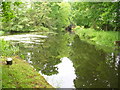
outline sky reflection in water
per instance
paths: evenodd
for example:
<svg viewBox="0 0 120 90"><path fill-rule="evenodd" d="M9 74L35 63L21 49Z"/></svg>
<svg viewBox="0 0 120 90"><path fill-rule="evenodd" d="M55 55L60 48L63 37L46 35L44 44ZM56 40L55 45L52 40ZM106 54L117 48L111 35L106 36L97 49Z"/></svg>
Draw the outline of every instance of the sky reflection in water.
<svg viewBox="0 0 120 90"><path fill-rule="evenodd" d="M74 83L73 82L76 77L75 73L75 69L74 69L72 61L68 58L66 57L65 57L61 58L61 60L62 62L59 64L55 66L58 67L58 74L53 75L49 76L42 74L47 81L52 85L57 88L60 88L58 87L63 88L74 88Z"/></svg>

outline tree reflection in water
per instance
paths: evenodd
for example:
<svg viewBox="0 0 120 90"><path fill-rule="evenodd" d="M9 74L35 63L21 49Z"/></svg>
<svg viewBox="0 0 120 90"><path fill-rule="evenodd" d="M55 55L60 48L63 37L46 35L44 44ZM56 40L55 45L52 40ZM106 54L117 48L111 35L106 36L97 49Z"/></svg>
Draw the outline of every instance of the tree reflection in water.
<svg viewBox="0 0 120 90"><path fill-rule="evenodd" d="M72 62L75 69L76 78L74 81L75 88L107 88L112 87L110 88L115 88L117 87L118 79L118 74L117 69L118 71L118 67L115 63L117 62L115 60L116 58L102 50L98 49L93 45L89 44L88 43L81 40L80 39L78 35L65 33L63 32L64 33L54 34L49 34L47 39L43 39L46 40L42 43L36 44L30 44L27 46L21 44L21 53L24 57L24 58L28 60L28 62L32 62L31 63L37 71L41 71L42 74L50 76L53 75L58 75L59 71L57 70L60 69L56 66L61 62L60 58L67 57L69 57ZM41 38L38 38L38 40L41 40ZM66 65L67 67L67 64ZM64 72L64 69L63 70Z"/></svg>
<svg viewBox="0 0 120 90"><path fill-rule="evenodd" d="M60 33L62 34L50 34L48 35L48 39L45 39L45 40L44 44L33 44L31 45L35 48L26 48L25 46L21 46L21 53L24 54L25 58L26 59L30 62L31 59L32 64L36 69L37 71L41 70L42 73L46 75L50 75L57 74L58 72L57 68L58 69L55 65L59 64L61 62L60 59L60 58L65 57L69 56L68 55L69 49L68 49L69 47L67 46L68 40L67 41L68 37L68 34ZM28 56L30 57L32 58L28 58ZM29 53L29 55L26 54Z"/></svg>
<svg viewBox="0 0 120 90"><path fill-rule="evenodd" d="M113 88L117 88L118 86L117 87L118 79L118 71L117 73L118 67L115 67L115 62L114 58L112 58L106 53L101 50L97 50L97 48L93 45L91 45L83 41L82 42L77 34L74 38L74 41L72 46L71 49L72 50L71 53L70 59L72 60L76 71L75 70L77 77L74 81L75 87L78 88L109 88L109 87ZM111 62L108 62L109 61Z"/></svg>

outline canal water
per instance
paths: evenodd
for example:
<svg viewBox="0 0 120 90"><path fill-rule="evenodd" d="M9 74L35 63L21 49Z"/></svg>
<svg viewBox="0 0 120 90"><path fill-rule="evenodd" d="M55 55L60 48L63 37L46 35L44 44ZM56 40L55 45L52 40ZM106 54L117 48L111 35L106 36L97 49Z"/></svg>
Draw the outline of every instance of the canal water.
<svg viewBox="0 0 120 90"><path fill-rule="evenodd" d="M35 33L30 33L14 35L3 36L1 37L0 38L4 38L4 39L9 41L15 46L19 46L20 49L19 56L24 59L32 65L38 72L44 76L44 77L48 82L49 83L56 88L117 88L118 86L118 66L119 56L114 52L104 52L106 51L99 48L84 41L82 41L78 35L61 32L62 33L43 32L37 33L39 32Z"/></svg>

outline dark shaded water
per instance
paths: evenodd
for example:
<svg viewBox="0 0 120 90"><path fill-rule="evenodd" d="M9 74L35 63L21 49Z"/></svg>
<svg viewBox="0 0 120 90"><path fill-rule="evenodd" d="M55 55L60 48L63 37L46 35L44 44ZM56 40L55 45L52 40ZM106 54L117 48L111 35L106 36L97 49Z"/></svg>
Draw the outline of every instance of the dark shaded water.
<svg viewBox="0 0 120 90"><path fill-rule="evenodd" d="M15 45L19 45L20 49L20 56L28 61L31 65L35 67L36 70L44 76L47 81L55 87L66 88L117 88L118 86L118 60L116 54L112 52L107 53L101 49L99 49L93 45L87 43L81 40L80 39L78 35L65 33L61 33L57 34L53 33L32 33L34 34L30 34L20 35L20 39L17 35L13 37L15 39L10 39L10 36L8 40L12 40L13 41Z"/></svg>

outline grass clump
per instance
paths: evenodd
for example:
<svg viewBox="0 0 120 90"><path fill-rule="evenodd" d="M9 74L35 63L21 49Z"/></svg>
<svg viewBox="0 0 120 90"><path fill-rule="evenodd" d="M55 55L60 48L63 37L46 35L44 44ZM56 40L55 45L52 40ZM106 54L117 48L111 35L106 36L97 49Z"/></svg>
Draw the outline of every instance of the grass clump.
<svg viewBox="0 0 120 90"><path fill-rule="evenodd" d="M2 88L53 88L52 86L48 84L46 80L32 67L25 61L20 59L18 56L13 56L15 57L10 57L13 59L13 63L12 65L8 67L5 63L6 57L2 57L1 60L2 58Z"/></svg>
<svg viewBox="0 0 120 90"><path fill-rule="evenodd" d="M16 54L19 50L19 47L13 46L15 45L10 44L10 42L4 40L0 40L0 55L3 56L12 56Z"/></svg>
<svg viewBox="0 0 120 90"><path fill-rule="evenodd" d="M96 44L103 45L104 46L113 47L114 45L114 41L119 40L118 37L118 33L120 32L116 31L98 31L90 28L86 29L84 28L79 27L75 28L76 35L77 33L80 37L82 39L93 42Z"/></svg>

